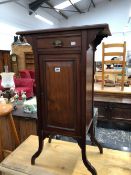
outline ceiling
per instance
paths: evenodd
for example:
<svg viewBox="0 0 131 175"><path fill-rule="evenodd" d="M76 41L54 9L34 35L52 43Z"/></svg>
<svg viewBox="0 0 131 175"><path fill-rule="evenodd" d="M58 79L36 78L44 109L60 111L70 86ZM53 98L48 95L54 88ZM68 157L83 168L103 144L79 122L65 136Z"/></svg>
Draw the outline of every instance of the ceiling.
<svg viewBox="0 0 131 175"><path fill-rule="evenodd" d="M97 8L97 4L103 1L112 1L110 0L81 0L78 2L74 4L73 3L74 0L1 0L0 3L0 4L11 3L11 2L16 3L21 6L28 9L29 10L29 14L32 15L33 13L37 13L37 10L40 9L44 11L49 14L55 18L59 20L64 19L68 19L73 15L78 14L82 14L87 12L91 10L93 9L91 8ZM65 1L69 1L71 5L70 6L60 10L53 7Z"/></svg>
<svg viewBox="0 0 131 175"><path fill-rule="evenodd" d="M82 0L74 4L71 2L73 2L72 0L68 0L70 3L72 5L68 7L60 10L53 7L63 2L65 2L65 0L36 0L38 1L34 0L30 0L29 5L30 9L34 11L38 9L39 8L43 9L45 11L51 15L58 19L65 18L63 19L67 19L71 16L75 14L81 14L86 12L90 10L91 10L92 7L95 8L97 4L98 3L104 0Z"/></svg>

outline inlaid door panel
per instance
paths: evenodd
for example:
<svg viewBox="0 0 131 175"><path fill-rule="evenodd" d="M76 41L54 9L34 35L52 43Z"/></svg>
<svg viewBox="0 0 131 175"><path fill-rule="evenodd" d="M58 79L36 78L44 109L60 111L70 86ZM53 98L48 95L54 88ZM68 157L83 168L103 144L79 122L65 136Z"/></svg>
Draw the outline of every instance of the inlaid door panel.
<svg viewBox="0 0 131 175"><path fill-rule="evenodd" d="M46 103L45 112L46 116L44 116L46 123L46 127L49 128L53 128L64 129L70 131L75 131L76 133L78 122L79 108L78 104L79 92L77 88L78 81L79 77L78 72L78 66L79 60L74 56L70 57L72 58L66 59L69 57L62 57L60 60L60 56L56 57L55 55L52 60L52 56L48 56L48 59L40 59L40 61L41 67L44 67L44 69L41 68L41 75L42 74L44 74L44 80L41 80L42 85L43 89L42 91L44 91L46 95L45 98ZM45 70L45 72L42 71Z"/></svg>

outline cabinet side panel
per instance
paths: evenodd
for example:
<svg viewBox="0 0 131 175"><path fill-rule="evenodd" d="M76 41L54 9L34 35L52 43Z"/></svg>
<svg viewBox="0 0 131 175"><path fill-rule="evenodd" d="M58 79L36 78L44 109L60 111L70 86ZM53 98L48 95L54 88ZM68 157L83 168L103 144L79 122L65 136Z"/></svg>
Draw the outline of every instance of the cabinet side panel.
<svg viewBox="0 0 131 175"><path fill-rule="evenodd" d="M93 51L92 47L90 47L87 52L86 67L86 113L87 123L88 125L91 120L93 116L93 80L94 82L93 76L94 72L93 74Z"/></svg>

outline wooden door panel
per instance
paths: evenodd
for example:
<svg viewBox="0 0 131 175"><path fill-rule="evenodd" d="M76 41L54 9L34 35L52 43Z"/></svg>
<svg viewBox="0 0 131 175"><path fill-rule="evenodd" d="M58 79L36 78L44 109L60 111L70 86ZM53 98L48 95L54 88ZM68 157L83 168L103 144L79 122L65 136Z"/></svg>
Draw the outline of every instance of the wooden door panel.
<svg viewBox="0 0 131 175"><path fill-rule="evenodd" d="M79 77L77 69L78 69L78 65L79 61L76 57L73 56L74 59L64 57L64 59L56 56L52 60L52 56L48 56L48 59L40 59L41 71L40 71L41 76L39 77L43 77L42 75L44 74L44 79L41 79L42 89L42 93L43 91L45 95L46 93L45 100L48 103L45 103L46 107L44 108L43 109L46 115L44 117L44 122L46 122L46 128L51 128L64 129L70 131L76 131L78 127L77 127L79 123L78 122L78 117L80 109L78 109L78 104L79 92L77 88L78 81ZM47 58L46 55L45 58ZM41 68L44 67L44 69ZM77 57L78 59L78 54ZM45 70L44 72L42 71Z"/></svg>
<svg viewBox="0 0 131 175"><path fill-rule="evenodd" d="M48 115L47 119L48 125L54 125L59 127L74 128L74 117L76 114L74 99L75 98L74 83L73 67L74 63L71 61L66 61L62 62L46 62L46 70L47 90L47 97L48 105L47 109L48 111Z"/></svg>

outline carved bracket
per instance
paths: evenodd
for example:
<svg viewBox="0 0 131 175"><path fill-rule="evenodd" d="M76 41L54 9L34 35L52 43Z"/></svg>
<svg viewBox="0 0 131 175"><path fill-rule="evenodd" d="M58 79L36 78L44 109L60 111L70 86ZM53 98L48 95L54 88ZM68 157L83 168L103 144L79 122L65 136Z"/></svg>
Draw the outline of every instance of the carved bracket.
<svg viewBox="0 0 131 175"><path fill-rule="evenodd" d="M92 34L92 38L89 38L89 45L90 43L93 47L94 51L95 51L97 46L100 44L104 37L106 37L111 36L111 32L110 34L109 30L104 29L99 31L97 29L96 33L95 31L93 36ZM90 34L89 36L91 36Z"/></svg>

